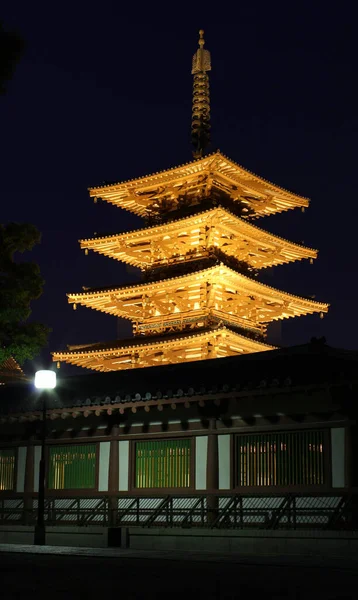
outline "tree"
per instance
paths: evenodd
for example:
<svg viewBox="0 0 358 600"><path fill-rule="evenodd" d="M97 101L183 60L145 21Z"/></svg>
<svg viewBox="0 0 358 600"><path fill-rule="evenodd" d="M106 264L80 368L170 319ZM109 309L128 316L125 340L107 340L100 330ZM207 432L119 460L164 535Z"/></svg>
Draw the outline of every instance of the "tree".
<svg viewBox="0 0 358 600"><path fill-rule="evenodd" d="M27 359L32 359L47 342L49 329L42 324L26 322L31 313L30 302L42 294L43 284L38 265L34 263L19 263L15 261L14 254L32 249L41 239L40 232L32 225L11 223L7 225L0 225L0 365L11 357L21 364ZM0 95L6 94L6 83L12 79L16 66L24 52L25 44L23 38L16 32L6 31L0 20Z"/></svg>
<svg viewBox="0 0 358 600"><path fill-rule="evenodd" d="M0 364L11 356L21 364L27 359L32 359L47 342L50 329L39 323L26 323L31 313L31 301L38 298L42 294L44 281L41 276L39 267L36 263L15 261L15 254L30 250L41 241L41 234L34 225L10 223L6 225L0 225Z"/></svg>
<svg viewBox="0 0 358 600"><path fill-rule="evenodd" d="M5 83L12 79L16 66L23 53L25 45L24 41L20 35L15 32L7 31L5 30L1 21L0 22L0 95L5 94L6 90Z"/></svg>

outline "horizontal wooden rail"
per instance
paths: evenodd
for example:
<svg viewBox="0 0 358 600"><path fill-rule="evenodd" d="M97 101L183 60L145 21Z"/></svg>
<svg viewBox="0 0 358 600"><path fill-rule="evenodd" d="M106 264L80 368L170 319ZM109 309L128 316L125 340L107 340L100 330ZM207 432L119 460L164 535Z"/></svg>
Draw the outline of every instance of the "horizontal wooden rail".
<svg viewBox="0 0 358 600"><path fill-rule="evenodd" d="M266 494L186 494L161 496L157 495L115 496L85 497L55 496L47 497L45 503L45 522L50 526L60 525L112 527L166 527L232 529L295 530L335 530L358 531L358 493L337 493ZM26 498L6 496L0 499L0 525L28 525L35 524L37 511L37 497Z"/></svg>

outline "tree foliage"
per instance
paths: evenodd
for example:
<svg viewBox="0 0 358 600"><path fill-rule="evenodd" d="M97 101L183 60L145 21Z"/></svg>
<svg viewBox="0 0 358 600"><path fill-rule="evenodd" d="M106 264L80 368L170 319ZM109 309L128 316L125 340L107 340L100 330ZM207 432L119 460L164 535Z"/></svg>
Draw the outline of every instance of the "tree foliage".
<svg viewBox="0 0 358 600"><path fill-rule="evenodd" d="M0 22L0 96L6 93L6 83L12 79L16 66L23 53L25 45L23 38L18 33L5 30L1 21Z"/></svg>
<svg viewBox="0 0 358 600"><path fill-rule="evenodd" d="M15 261L15 255L32 249L41 239L41 234L34 225L28 224L10 223L6 225L0 225L0 364L11 356L21 364L27 359L32 359L46 343L49 331L47 327L38 323L28 323L27 321L31 313L31 301L38 298L42 294L44 281L41 276L39 267L36 263L28 262L19 262Z"/></svg>

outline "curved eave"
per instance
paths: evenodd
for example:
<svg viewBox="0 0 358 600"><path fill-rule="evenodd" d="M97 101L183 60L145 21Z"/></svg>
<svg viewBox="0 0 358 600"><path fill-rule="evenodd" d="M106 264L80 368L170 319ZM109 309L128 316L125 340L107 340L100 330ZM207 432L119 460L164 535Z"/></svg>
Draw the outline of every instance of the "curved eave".
<svg viewBox="0 0 358 600"><path fill-rule="evenodd" d="M293 193L262 178L233 161L218 151L204 157L167 170L160 171L143 177L106 185L88 188L91 197L99 197L108 202L121 207L140 216L146 216L146 206L143 198L138 204L134 200L126 201L127 197L138 187L149 187L159 184L166 184L175 180L203 173L215 160L224 162L222 168L216 168L216 172L228 179L234 184L239 184L249 188L251 183L253 191L255 186L264 186L268 194L279 195L274 200L277 208L267 208L255 211L257 216L262 216L284 211L299 207L309 207L309 199ZM118 195L115 199L112 194ZM263 190L259 193L263 195Z"/></svg>
<svg viewBox="0 0 358 600"><path fill-rule="evenodd" d="M104 371L103 365L91 363L91 359L106 359L126 356L134 351L147 354L151 351L168 350L180 348L184 345L190 347L190 343L196 343L197 341L208 342L220 335L224 335L229 342L235 343L242 347L241 351L236 353L243 354L275 350L275 346L252 340L233 331L229 328L224 326L214 330L191 334L174 336L169 339L163 339L152 342L147 338L143 343L137 342L133 338L133 344L125 345L118 345L111 347L106 345L102 348L97 345L96 349L92 349L85 347L82 349L69 350L68 352L58 352L52 353L53 362L66 362L74 365L99 371ZM132 368L132 365L128 363L128 367L121 368ZM188 358L187 363L195 360ZM87 366L82 363L87 361Z"/></svg>
<svg viewBox="0 0 358 600"><path fill-rule="evenodd" d="M287 256L275 257L273 261L268 261L262 268L273 266L310 258L316 259L319 251L290 241L282 237L272 234L244 219L238 217L228 210L222 207L218 207L163 224L135 230L121 234L92 238L87 238L79 240L81 249L91 250L139 268L151 265L150 261L138 260L134 257L126 255L125 251L118 253L104 247L108 244L119 244L122 242L142 241L151 239L153 236L162 235L166 232L173 232L182 225L185 226L194 226L200 223L203 218L206 218L215 213L223 213L231 218L248 233L241 234L250 236L262 245L271 245L282 246L288 250ZM224 227L230 228L230 224L225 223Z"/></svg>
<svg viewBox="0 0 358 600"><path fill-rule="evenodd" d="M222 264L223 265L213 267L192 273L170 278L163 279L152 283L143 283L132 286L123 286L112 288L75 294L67 294L69 304L79 304L103 312L132 320L138 320L117 312L113 312L101 306L93 306L89 303L96 299L105 298L112 294L119 294L116 301L131 297L133 295L143 293L147 295L158 290L163 290L163 286L169 283L186 284L192 283L193 277L196 283L201 280L206 280L209 274L217 274L220 278L225 274L236 278L236 282L233 281L233 286L237 285L238 290L243 288L249 292L261 296L269 295L273 299L278 299L296 304L299 308L298 314L293 316L301 316L320 312L324 313L328 312L329 304L315 301L302 297L290 294L263 283L256 281L249 277L237 272ZM290 318L290 315L283 315L273 320L278 320L286 318Z"/></svg>

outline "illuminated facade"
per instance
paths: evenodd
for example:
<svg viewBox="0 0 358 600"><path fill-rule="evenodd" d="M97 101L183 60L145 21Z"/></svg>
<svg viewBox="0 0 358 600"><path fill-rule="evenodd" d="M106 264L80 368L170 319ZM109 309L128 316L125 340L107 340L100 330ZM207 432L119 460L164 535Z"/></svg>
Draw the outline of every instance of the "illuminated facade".
<svg viewBox="0 0 358 600"><path fill-rule="evenodd" d="M326 304L292 295L258 282L257 275L261 269L303 259L314 260L318 252L271 234L256 225L257 218L299 207L303 209L309 205L308 200L263 180L227 158L219 151L204 156L210 136L209 71L211 67L210 54L204 47L203 32L200 32L199 49L194 55L192 72L194 78L192 134L194 160L188 164L130 181L90 189L90 195L140 216L144 219L144 227L135 231L80 240L81 247L86 253L90 250L139 268L143 275L140 283L68 294L68 300L74 307L84 306L130 320L133 327L134 339L117 341L111 343L69 347L68 352L56 352L53 359L100 371L113 371L138 367L156 366L265 351L274 348L265 341L267 326L273 321L314 313L324 314L329 308Z"/></svg>

